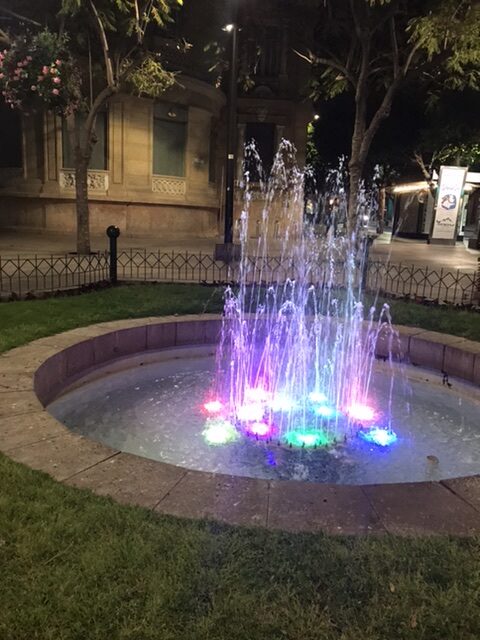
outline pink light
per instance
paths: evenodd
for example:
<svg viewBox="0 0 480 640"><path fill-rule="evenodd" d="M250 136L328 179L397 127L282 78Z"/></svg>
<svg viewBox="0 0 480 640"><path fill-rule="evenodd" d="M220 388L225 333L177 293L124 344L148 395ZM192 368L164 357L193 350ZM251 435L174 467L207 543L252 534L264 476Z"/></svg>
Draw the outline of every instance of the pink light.
<svg viewBox="0 0 480 640"><path fill-rule="evenodd" d="M375 410L371 406L355 403L347 408L346 412L348 416L355 420L362 422L366 422L370 421L374 419L376 414Z"/></svg>
<svg viewBox="0 0 480 640"><path fill-rule="evenodd" d="M254 388L247 388L245 391L245 399L255 402L265 402L269 399L269 394L266 390L261 387Z"/></svg>
<svg viewBox="0 0 480 640"><path fill-rule="evenodd" d="M204 409L209 413L217 413L221 411L223 407L223 406L221 402L217 400L213 400L208 402L203 405Z"/></svg>
<svg viewBox="0 0 480 640"><path fill-rule="evenodd" d="M262 421L259 421L252 423L247 426L247 431L253 435L260 437L265 437L270 435L273 430L273 427L267 423Z"/></svg>
<svg viewBox="0 0 480 640"><path fill-rule="evenodd" d="M238 419L242 421L254 422L262 420L264 412L264 407L260 404L252 404L244 404L238 408L236 414Z"/></svg>

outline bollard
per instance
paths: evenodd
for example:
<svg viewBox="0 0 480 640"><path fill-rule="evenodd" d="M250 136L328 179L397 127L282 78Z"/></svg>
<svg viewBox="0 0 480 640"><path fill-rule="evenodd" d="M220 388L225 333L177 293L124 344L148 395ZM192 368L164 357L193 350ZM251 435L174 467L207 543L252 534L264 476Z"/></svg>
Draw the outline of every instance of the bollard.
<svg viewBox="0 0 480 640"><path fill-rule="evenodd" d="M120 235L120 231L118 227L111 225L106 230L106 234L109 238L110 242L110 264L109 262L110 270L110 281L113 285L117 283L117 240Z"/></svg>

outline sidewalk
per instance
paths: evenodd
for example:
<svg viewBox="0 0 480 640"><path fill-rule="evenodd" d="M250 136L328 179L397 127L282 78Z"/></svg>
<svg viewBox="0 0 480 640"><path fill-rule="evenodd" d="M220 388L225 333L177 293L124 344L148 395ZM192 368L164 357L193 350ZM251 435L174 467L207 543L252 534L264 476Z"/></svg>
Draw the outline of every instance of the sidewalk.
<svg viewBox="0 0 480 640"><path fill-rule="evenodd" d="M375 241L370 253L372 260L387 261L394 263L413 264L452 271L458 270L470 271L477 269L480 252L467 249L461 242L455 246L429 245L422 241L399 239L389 242L389 235L385 234ZM26 256L37 255L64 254L75 251L75 237L71 235L21 233L9 231L0 231L0 257ZM212 238L175 240L163 240L154 236L136 237L120 236L118 243L119 250L132 249L161 251L178 253L179 252L199 253L213 255L216 240ZM104 236L92 236L92 251L105 251L108 247L108 238Z"/></svg>

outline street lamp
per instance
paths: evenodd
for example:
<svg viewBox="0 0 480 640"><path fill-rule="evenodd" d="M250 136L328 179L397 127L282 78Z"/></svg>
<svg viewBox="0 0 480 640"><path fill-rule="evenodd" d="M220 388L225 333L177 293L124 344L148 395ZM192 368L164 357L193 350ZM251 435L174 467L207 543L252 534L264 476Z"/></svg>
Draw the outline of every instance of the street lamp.
<svg viewBox="0 0 480 640"><path fill-rule="evenodd" d="M220 259L228 263L237 258L239 253L238 246L233 245L233 225L235 176L237 133L237 78L238 56L238 26L237 22L238 14L237 0L232 0L232 21L223 28L230 36L229 84L227 108L227 133L226 148L225 183L224 226L224 244L217 244L215 248L215 259Z"/></svg>

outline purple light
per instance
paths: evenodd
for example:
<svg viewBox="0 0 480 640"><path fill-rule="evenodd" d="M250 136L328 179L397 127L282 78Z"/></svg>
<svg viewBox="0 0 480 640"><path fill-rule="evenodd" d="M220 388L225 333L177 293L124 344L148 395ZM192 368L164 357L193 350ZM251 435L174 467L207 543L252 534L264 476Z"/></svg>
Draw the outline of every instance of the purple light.
<svg viewBox="0 0 480 640"><path fill-rule="evenodd" d="M360 422L368 422L374 419L376 414L375 410L371 406L355 403L348 407L346 411L347 415L351 418Z"/></svg>
<svg viewBox="0 0 480 640"><path fill-rule="evenodd" d="M222 410L223 406L221 402L217 400L211 400L213 401L206 402L203 406L205 410L206 411L213 414L218 413Z"/></svg>
<svg viewBox="0 0 480 640"><path fill-rule="evenodd" d="M247 422L252 422L261 421L263 417L264 413L264 407L260 404L255 404L246 404L239 407L236 412L236 416L239 420Z"/></svg>
<svg viewBox="0 0 480 640"><path fill-rule="evenodd" d="M246 429L248 433L249 433L255 436L262 437L268 437L272 434L274 429L272 425L262 421L258 421L247 425Z"/></svg>

